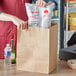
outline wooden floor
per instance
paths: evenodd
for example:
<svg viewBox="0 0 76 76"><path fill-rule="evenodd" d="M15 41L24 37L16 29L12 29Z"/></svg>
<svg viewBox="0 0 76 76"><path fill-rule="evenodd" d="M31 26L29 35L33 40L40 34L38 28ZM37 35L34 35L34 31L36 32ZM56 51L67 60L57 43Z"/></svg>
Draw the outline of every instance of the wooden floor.
<svg viewBox="0 0 76 76"><path fill-rule="evenodd" d="M12 65L12 67L10 69L6 70L3 63L3 60L0 60L0 76L76 76L76 70L73 70L69 69L66 63L67 62L62 62L58 61L57 69L53 72L50 74L42 74L38 73L26 72L18 70L16 70L16 65Z"/></svg>

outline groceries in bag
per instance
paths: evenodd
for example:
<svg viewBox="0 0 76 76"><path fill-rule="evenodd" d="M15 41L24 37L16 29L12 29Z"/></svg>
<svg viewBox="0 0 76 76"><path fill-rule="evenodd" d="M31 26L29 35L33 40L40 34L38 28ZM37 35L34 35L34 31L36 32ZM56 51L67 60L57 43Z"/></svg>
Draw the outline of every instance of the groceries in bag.
<svg viewBox="0 0 76 76"><path fill-rule="evenodd" d="M54 7L54 3L51 4L45 7L36 6L35 4L31 4L27 3L25 4L28 17L28 20L29 26L34 26L35 27L36 26L44 28L46 28L50 27L51 23L51 18Z"/></svg>

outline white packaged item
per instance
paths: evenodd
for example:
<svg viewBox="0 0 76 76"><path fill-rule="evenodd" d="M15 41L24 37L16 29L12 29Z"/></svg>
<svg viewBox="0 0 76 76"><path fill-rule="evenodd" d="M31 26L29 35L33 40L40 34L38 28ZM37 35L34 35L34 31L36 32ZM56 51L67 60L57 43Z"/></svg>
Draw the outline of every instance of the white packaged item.
<svg viewBox="0 0 76 76"><path fill-rule="evenodd" d="M67 65L68 63L69 68L76 70L76 59L70 59L72 60L68 60Z"/></svg>
<svg viewBox="0 0 76 76"><path fill-rule="evenodd" d="M40 7L39 11L41 16L40 15L41 19L41 26L39 27L46 28L50 27L51 23L51 18L53 10L53 8L54 4L50 4L52 5L49 5L45 7Z"/></svg>
<svg viewBox="0 0 76 76"><path fill-rule="evenodd" d="M43 28L47 28L50 27L51 23L51 18L54 6L54 3L51 4L45 7L35 6L37 5L33 4L26 3L26 5L25 3L28 17L28 20L29 18L28 22L30 26L38 26Z"/></svg>
<svg viewBox="0 0 76 76"><path fill-rule="evenodd" d="M33 4L26 3L26 7L27 13L29 20L28 19L29 26L38 26L39 24L39 19L40 21L39 16L39 11L37 7L38 6L36 6Z"/></svg>

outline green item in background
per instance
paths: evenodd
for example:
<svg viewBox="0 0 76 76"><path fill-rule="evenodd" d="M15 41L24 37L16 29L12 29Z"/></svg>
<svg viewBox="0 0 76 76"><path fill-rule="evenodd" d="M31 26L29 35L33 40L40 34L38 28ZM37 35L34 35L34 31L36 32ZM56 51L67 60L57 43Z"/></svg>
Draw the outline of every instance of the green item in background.
<svg viewBox="0 0 76 76"><path fill-rule="evenodd" d="M11 55L11 60L12 64L15 64L16 62L16 53L14 44L14 40L12 38L11 40L11 50L12 48Z"/></svg>
<svg viewBox="0 0 76 76"><path fill-rule="evenodd" d="M0 15L2 13L0 10Z"/></svg>

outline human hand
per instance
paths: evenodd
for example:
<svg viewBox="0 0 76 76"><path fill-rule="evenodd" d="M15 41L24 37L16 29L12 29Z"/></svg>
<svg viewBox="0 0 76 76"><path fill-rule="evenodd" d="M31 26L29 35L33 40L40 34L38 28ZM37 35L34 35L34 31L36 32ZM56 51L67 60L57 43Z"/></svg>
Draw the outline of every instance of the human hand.
<svg viewBox="0 0 76 76"><path fill-rule="evenodd" d="M27 29L28 29L28 21L25 21L25 22L19 25L18 29L22 30Z"/></svg>
<svg viewBox="0 0 76 76"><path fill-rule="evenodd" d="M14 16L13 19L13 23L18 26L16 27L21 30L26 29L28 29L28 22L26 21L24 21Z"/></svg>
<svg viewBox="0 0 76 76"><path fill-rule="evenodd" d="M37 6L45 7L47 4L45 1L41 0L37 0L36 3Z"/></svg>
<svg viewBox="0 0 76 76"><path fill-rule="evenodd" d="M37 0L36 3L37 6L46 7L48 5L52 4L54 2L50 1L47 3L45 1L41 0Z"/></svg>

